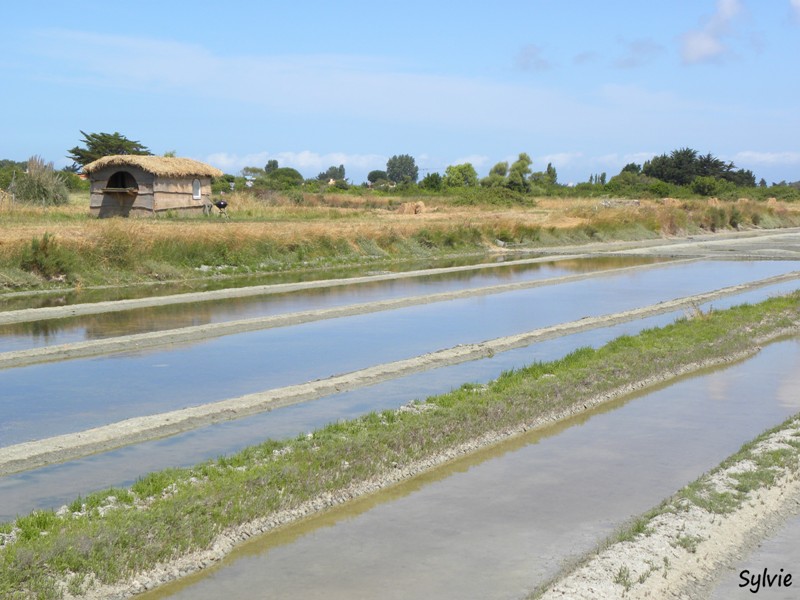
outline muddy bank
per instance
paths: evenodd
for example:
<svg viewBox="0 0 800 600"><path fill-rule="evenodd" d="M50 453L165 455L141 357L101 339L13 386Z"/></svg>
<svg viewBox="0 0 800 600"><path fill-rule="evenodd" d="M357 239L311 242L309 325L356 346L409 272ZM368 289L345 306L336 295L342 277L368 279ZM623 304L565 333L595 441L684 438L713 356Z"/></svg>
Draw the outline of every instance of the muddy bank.
<svg viewBox="0 0 800 600"><path fill-rule="evenodd" d="M720 573L789 516L796 513L800 497L800 459L797 442L800 432L800 417L795 417L781 427L758 440L748 452L706 475L688 487L702 490L700 505L691 498L691 493L682 492L643 524L644 531L631 540L613 544L535 597L545 600L564 599L611 599L668 598L701 599L708 598ZM737 499L738 507L731 511L723 510L711 501L714 494L736 496L748 474L764 478L764 469L757 462L771 454L784 453L791 456L780 465L765 467L773 481L764 487L758 486Z"/></svg>
<svg viewBox="0 0 800 600"><path fill-rule="evenodd" d="M757 281L599 317L591 317L474 344L465 344L412 358L383 364L336 376L159 414L132 418L88 430L0 448L0 475L23 471L53 463L70 460L91 454L172 435L214 423L241 418L280 407L316 399L326 395L354 389L410 374L479 359L548 339L685 309L727 296L798 277L798 272Z"/></svg>

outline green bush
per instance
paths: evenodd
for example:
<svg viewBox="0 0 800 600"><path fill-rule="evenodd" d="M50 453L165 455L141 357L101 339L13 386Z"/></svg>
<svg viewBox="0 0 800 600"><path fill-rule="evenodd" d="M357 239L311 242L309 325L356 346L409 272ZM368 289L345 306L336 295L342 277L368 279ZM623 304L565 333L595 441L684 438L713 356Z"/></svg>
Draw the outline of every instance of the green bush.
<svg viewBox="0 0 800 600"><path fill-rule="evenodd" d="M66 171L61 171L60 173L64 179L65 184L70 192L82 192L90 190L90 182L86 179L82 179L81 177L74 173Z"/></svg>
<svg viewBox="0 0 800 600"><path fill-rule="evenodd" d="M648 186L649 193L658 198L664 198L678 195L676 192L677 187L661 180L656 180Z"/></svg>
<svg viewBox="0 0 800 600"><path fill-rule="evenodd" d="M38 274L48 279L52 279L71 276L75 269L75 260L73 255L58 245L52 234L46 233L42 238L34 237L29 246L24 249L20 258L20 266L23 270Z"/></svg>
<svg viewBox="0 0 800 600"><path fill-rule="evenodd" d="M3 158L0 162L0 189L8 189L11 183L16 177L17 174L25 171L27 165L23 162L17 162Z"/></svg>
<svg viewBox="0 0 800 600"><path fill-rule="evenodd" d="M730 211L730 215L728 221L730 226L734 228L738 228L743 221L743 216L741 212L738 208L734 206Z"/></svg>
<svg viewBox="0 0 800 600"><path fill-rule="evenodd" d="M726 228L729 222L729 218L724 207L709 207L704 214L701 223L701 227L706 228L713 232Z"/></svg>
<svg viewBox="0 0 800 600"><path fill-rule="evenodd" d="M26 173L17 173L11 186L11 190L17 200L25 203L46 205L62 205L68 202L68 188L64 174L54 171L52 163L45 163L41 157L35 156L28 160Z"/></svg>
<svg viewBox="0 0 800 600"><path fill-rule="evenodd" d="M504 187L478 188L465 187L461 188L452 188L448 194L454 196L453 204L458 205L475 205L486 204L504 206L522 205L527 206L536 206L535 200L518 191Z"/></svg>
<svg viewBox="0 0 800 600"><path fill-rule="evenodd" d="M284 167L276 169L267 175L256 179L253 184L253 187L277 191L285 191L294 188L300 187L305 182L303 177L296 169Z"/></svg>
<svg viewBox="0 0 800 600"><path fill-rule="evenodd" d="M710 176L698 176L692 181L691 188L696 193L703 196L714 196L717 192L717 179Z"/></svg>

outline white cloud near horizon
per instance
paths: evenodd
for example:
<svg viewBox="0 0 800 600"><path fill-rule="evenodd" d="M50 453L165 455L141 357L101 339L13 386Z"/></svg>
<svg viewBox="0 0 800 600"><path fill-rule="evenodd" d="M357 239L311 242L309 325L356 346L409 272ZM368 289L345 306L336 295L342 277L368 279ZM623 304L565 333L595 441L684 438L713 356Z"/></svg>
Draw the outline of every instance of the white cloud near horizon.
<svg viewBox="0 0 800 600"><path fill-rule="evenodd" d="M487 167L490 160L489 156L473 154L457 158L450 163L452 165L459 165L469 163L478 170L484 167Z"/></svg>
<svg viewBox="0 0 800 600"><path fill-rule="evenodd" d="M557 168L565 167L583 159L583 152L561 152L537 157L534 161L534 170L544 170L538 167L538 165L546 165L550 163Z"/></svg>
<svg viewBox="0 0 800 600"><path fill-rule="evenodd" d="M729 52L729 48L722 40L729 35L732 23L743 10L742 0L717 0L715 12L702 27L686 32L681 39L681 54L684 64L692 64L721 61Z"/></svg>
<svg viewBox="0 0 800 600"><path fill-rule="evenodd" d="M740 151L734 155L734 162L738 167L740 163L744 164L767 165L800 165L800 152L793 151L779 152Z"/></svg>
<svg viewBox="0 0 800 600"><path fill-rule="evenodd" d="M249 166L263 168L269 160L277 160L280 167L289 167L297 169L306 177L312 177L316 175L315 171L321 172L332 166L345 165L345 174L349 177L348 170L365 171L384 168L388 157L377 155L366 155L339 153L331 153L321 154L306 150L299 152L284 151L280 152L263 152L240 155L233 153L220 152L211 154L205 157L205 161L227 173L238 173L245 167Z"/></svg>

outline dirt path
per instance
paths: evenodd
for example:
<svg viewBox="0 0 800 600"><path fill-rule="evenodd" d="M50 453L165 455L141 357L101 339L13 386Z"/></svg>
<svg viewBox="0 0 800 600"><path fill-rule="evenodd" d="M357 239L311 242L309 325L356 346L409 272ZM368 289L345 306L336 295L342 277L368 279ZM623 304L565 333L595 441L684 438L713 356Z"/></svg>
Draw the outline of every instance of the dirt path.
<svg viewBox="0 0 800 600"><path fill-rule="evenodd" d="M103 451L172 435L214 423L240 418L279 407L319 398L329 394L350 390L410 374L474 360L553 338L684 309L710 301L767 285L800 277L800 271L766 279L603 316L586 318L474 344L465 344L412 358L378 365L349 373L306 383L274 389L184 409L130 419L83 431L0 448L0 475L22 471Z"/></svg>

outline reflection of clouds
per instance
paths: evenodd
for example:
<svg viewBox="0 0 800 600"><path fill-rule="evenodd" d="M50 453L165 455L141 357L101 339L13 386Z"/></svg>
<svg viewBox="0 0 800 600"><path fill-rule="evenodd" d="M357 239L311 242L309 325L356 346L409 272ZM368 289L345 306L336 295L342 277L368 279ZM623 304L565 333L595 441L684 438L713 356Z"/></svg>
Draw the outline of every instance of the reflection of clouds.
<svg viewBox="0 0 800 600"><path fill-rule="evenodd" d="M724 371L716 371L707 376L706 379L707 389L709 398L713 400L723 401L727 399L730 395L729 391L732 374L726 370Z"/></svg>
<svg viewBox="0 0 800 600"><path fill-rule="evenodd" d="M800 364L795 367L782 378L777 393L777 397L779 404L783 407L789 408L796 411L800 408ZM800 338L795 338L794 341L796 348L793 349L797 355L800 348Z"/></svg>

